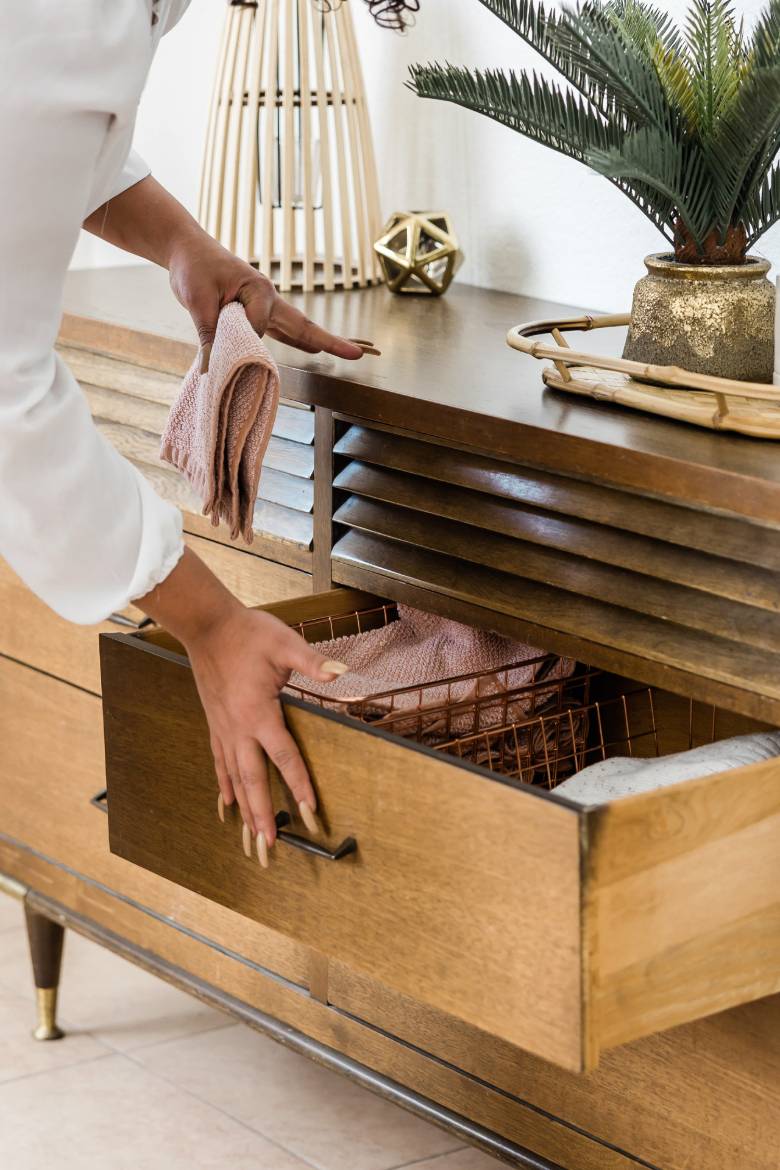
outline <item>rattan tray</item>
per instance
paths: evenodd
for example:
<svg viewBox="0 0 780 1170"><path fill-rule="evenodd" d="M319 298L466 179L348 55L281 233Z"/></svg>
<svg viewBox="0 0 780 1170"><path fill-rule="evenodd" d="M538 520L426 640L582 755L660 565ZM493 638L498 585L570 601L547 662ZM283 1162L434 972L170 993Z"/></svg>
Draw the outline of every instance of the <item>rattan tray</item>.
<svg viewBox="0 0 780 1170"><path fill-rule="evenodd" d="M689 372L679 367L649 365L625 359L585 353L571 348L563 333L624 326L630 324L630 314L597 316L587 316L523 324L510 330L506 340L512 348L538 359L551 361L552 365L543 371L543 380L547 386L713 429L772 439L780 439L780 387L760 383L742 382ZM552 335L554 345L532 340L542 334Z"/></svg>

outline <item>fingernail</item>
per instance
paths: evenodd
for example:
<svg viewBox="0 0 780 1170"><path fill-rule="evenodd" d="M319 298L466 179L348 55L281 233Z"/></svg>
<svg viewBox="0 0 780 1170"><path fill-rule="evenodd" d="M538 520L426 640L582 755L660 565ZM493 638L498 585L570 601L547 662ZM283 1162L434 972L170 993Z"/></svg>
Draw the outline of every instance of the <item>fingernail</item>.
<svg viewBox="0 0 780 1170"><path fill-rule="evenodd" d="M348 673L350 668L345 664L341 662L332 660L328 660L323 663L321 668L323 672L332 674L336 676L340 676Z"/></svg>
<svg viewBox="0 0 780 1170"><path fill-rule="evenodd" d="M221 791L218 796L217 809L218 807L218 815L220 820L224 825L225 821L225 805L223 796Z"/></svg>
<svg viewBox="0 0 780 1170"><path fill-rule="evenodd" d="M265 869L269 868L269 857L268 848L264 832L259 832L256 839L257 857L261 867Z"/></svg>
<svg viewBox="0 0 780 1170"><path fill-rule="evenodd" d="M243 847L246 856L251 859L252 855L252 836L250 828L244 821L242 837Z"/></svg>
<svg viewBox="0 0 780 1170"><path fill-rule="evenodd" d="M302 800L298 806L301 817L306 827L311 833L318 834L322 831L319 821L310 805Z"/></svg>
<svg viewBox="0 0 780 1170"><path fill-rule="evenodd" d="M364 339L352 338L347 339L358 346L365 347L372 347L374 343L371 341Z"/></svg>
<svg viewBox="0 0 780 1170"><path fill-rule="evenodd" d="M362 351L364 356L368 355L373 356L381 356L382 352L378 349L372 346L361 346Z"/></svg>

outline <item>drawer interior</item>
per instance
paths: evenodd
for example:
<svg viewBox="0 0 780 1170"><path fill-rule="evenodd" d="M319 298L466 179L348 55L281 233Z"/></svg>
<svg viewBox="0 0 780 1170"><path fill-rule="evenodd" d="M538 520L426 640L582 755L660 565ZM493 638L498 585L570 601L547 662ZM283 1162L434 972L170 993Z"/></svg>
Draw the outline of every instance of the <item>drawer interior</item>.
<svg viewBox="0 0 780 1170"><path fill-rule="evenodd" d="M102 638L103 688L111 851L327 955L382 984L570 1069L593 1068L603 1050L780 990L780 773L776 759L621 799L582 807L554 790L575 767L606 755L662 755L762 727L746 717L586 667L577 667L563 684L539 678L526 725L480 728L478 735L541 739L533 773L503 748L479 759L462 739L431 745L306 699L287 697L284 712L317 788L327 859L278 843L269 871L243 855L237 810L220 826L208 731L187 659L176 642L161 630ZM394 620L393 603L357 590L342 589L265 607L315 641ZM303 831L291 796L272 767L273 807L288 814L296 835ZM358 848L339 860L337 847L349 835ZM533 710L533 702L549 703L551 688L557 712ZM573 725L576 751L559 749Z"/></svg>
<svg viewBox="0 0 780 1170"><path fill-rule="evenodd" d="M301 685L287 688L296 697L441 751L505 777L551 790L588 765L616 756L650 759L685 751L739 735L771 729L768 724L595 668L587 664L570 662L568 674L557 669L562 660L540 648L538 657L523 665L534 673L532 680L518 685L512 665L501 671L468 672L434 680L344 699L332 698ZM364 597L348 612L310 616L290 623L310 644L367 633L399 620L398 606L393 601Z"/></svg>
<svg viewBox="0 0 780 1170"><path fill-rule="evenodd" d="M599 761L614 757L655 758L685 751L736 736L771 730L770 724L582 663L571 661L569 673L559 675L556 666L562 659L540 647L537 659L532 659L533 681L513 686L511 666L503 671L470 672L367 694L341 700L301 685L288 687L286 692L304 702L429 747L507 779L551 791L575 773ZM357 590L339 589L263 608L275 613L312 644L368 633L400 620L397 602ZM162 630L141 635L149 642L170 647L178 645Z"/></svg>

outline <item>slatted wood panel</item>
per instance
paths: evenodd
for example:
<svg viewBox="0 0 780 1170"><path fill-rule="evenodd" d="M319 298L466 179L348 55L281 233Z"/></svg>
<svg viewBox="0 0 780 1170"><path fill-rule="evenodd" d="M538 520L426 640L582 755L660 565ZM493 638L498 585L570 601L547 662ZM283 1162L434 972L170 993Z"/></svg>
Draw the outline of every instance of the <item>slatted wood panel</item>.
<svg viewBox="0 0 780 1170"><path fill-rule="evenodd" d="M179 377L78 348L61 346L60 353L82 385L98 428L122 455L138 466L162 496L194 516L201 514L201 504L182 476L159 458L159 445L170 407L180 387ZM255 533L307 552L313 545L314 411L283 402L279 408L265 459L254 523ZM282 546L277 559L285 560Z"/></svg>
<svg viewBox="0 0 780 1170"><path fill-rule="evenodd" d="M445 598L480 609L487 624L518 619L541 646L587 655L590 662L770 721L780 721L780 535L732 517L718 516L470 454L354 425L336 444L334 580L381 591L381 577L436 595L440 609Z"/></svg>

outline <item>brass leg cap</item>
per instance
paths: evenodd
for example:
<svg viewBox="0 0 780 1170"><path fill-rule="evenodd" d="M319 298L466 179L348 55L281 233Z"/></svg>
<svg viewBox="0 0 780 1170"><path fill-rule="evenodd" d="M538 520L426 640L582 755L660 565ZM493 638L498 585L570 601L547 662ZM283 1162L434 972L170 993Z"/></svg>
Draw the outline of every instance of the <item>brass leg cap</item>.
<svg viewBox="0 0 780 1170"><path fill-rule="evenodd" d="M57 994L58 988L36 988L38 1023L32 1034L35 1041L49 1041L58 1040L64 1037L64 1033L58 1026L56 1022Z"/></svg>

